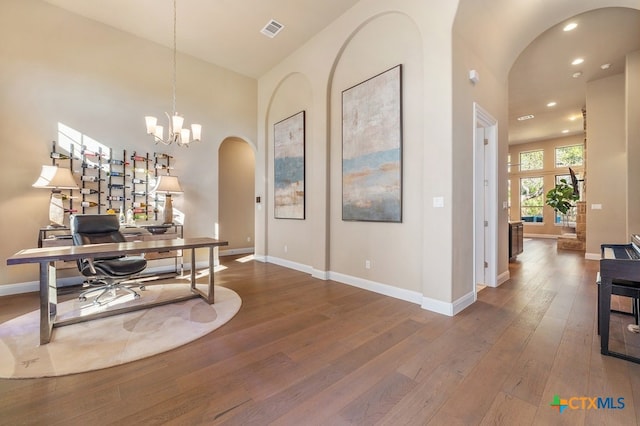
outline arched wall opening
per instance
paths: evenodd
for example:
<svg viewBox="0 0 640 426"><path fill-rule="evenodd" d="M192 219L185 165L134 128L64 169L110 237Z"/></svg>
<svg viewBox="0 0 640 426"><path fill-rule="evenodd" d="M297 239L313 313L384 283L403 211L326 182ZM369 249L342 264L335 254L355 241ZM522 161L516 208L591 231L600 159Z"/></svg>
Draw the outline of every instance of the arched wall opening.
<svg viewBox="0 0 640 426"><path fill-rule="evenodd" d="M495 231L498 244L497 269L499 284L509 279L508 247L508 229L507 190L508 116L508 78L510 70L520 54L530 43L549 28L572 17L591 10L606 7L626 7L636 9L640 8L637 1L623 0L605 0L577 2L562 2L546 1L535 3L494 0L489 8L487 3L473 0L460 0L453 26L452 37L453 67L452 71L453 113L452 145L453 149L453 205L461 207L466 206L473 193L474 177L467 165L472 163L473 153L473 102L483 106L499 122L497 179L498 191L498 226ZM458 300L473 292L474 265L468 259L474 243L464 241L473 231L474 219L466 208L453 208L453 240L457 243L453 255L453 300ZM474 70L481 76L477 85L469 80L469 70Z"/></svg>
<svg viewBox="0 0 640 426"><path fill-rule="evenodd" d="M220 144L218 152L218 182L219 186L218 219L216 234L218 238L229 242L228 246L221 248L219 252L220 256L250 253L254 253L255 235L255 153L252 145L243 139L236 137L228 137Z"/></svg>

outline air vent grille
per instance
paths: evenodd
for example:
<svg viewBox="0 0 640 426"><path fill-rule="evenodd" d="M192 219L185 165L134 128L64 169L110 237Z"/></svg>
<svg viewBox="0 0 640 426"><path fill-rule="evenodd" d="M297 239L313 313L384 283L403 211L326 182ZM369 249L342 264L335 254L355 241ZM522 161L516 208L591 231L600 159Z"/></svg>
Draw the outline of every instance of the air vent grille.
<svg viewBox="0 0 640 426"><path fill-rule="evenodd" d="M284 27L284 25L272 19L267 23L261 31L261 33L271 38L275 37Z"/></svg>

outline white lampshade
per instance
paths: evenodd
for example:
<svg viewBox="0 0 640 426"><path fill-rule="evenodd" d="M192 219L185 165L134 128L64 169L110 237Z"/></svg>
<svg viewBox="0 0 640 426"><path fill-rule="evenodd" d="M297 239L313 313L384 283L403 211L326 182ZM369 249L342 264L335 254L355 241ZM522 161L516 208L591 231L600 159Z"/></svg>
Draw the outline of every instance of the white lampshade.
<svg viewBox="0 0 640 426"><path fill-rule="evenodd" d="M176 113L171 117L172 121L172 129L174 134L180 133L182 129L184 118Z"/></svg>
<svg viewBox="0 0 640 426"><path fill-rule="evenodd" d="M181 193L183 192L181 188L177 176L163 175L158 178L156 185L152 191L152 192L156 192L169 194L176 193Z"/></svg>
<svg viewBox="0 0 640 426"><path fill-rule="evenodd" d="M191 133L189 129L183 129L180 131L181 137L182 144L183 143L189 143L190 141L190 133Z"/></svg>
<svg viewBox="0 0 640 426"><path fill-rule="evenodd" d="M157 118L152 116L145 116L146 127L148 135L149 134L155 134L157 122Z"/></svg>
<svg viewBox="0 0 640 426"><path fill-rule="evenodd" d="M199 124L192 124L191 126L192 132L192 136L194 141L200 141L201 139L201 134L202 126Z"/></svg>
<svg viewBox="0 0 640 426"><path fill-rule="evenodd" d="M36 181L32 186L36 188L61 189L78 189L78 186L72 174L70 169L49 165L43 165L41 170L40 175Z"/></svg>

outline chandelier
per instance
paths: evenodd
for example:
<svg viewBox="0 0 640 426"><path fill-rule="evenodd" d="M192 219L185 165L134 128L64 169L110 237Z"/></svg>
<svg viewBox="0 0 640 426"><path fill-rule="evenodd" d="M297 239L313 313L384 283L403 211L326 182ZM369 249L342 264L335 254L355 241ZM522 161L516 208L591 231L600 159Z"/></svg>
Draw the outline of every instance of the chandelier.
<svg viewBox="0 0 640 426"><path fill-rule="evenodd" d="M183 128L184 117L178 114L176 110L176 78L177 72L176 59L177 55L176 40L176 17L177 13L176 0L173 0L173 79L172 83L173 87L172 114L165 112L169 122L168 129L169 131L166 140L164 137L164 127L158 124L157 118L152 116L145 116L147 134L152 135L156 142L168 145L174 143L180 146L189 146L190 141L200 141L201 137L201 124L192 124L191 129Z"/></svg>

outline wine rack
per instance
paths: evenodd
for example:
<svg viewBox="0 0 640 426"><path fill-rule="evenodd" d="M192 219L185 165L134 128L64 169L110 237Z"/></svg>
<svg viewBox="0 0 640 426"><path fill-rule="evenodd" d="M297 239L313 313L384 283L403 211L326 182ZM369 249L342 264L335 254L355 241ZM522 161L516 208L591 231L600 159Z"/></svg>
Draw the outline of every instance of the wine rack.
<svg viewBox="0 0 640 426"><path fill-rule="evenodd" d="M71 146L69 154L65 154L57 150L56 142L53 140L50 156L52 160L52 166L64 166L63 163L67 163L69 169L73 171L74 161L74 148L75 147ZM65 214L75 213L77 211L74 207L73 201L75 197L73 195L73 190L68 190L65 192L61 191L59 195L63 202L68 200L68 208L64 208Z"/></svg>
<svg viewBox="0 0 640 426"><path fill-rule="evenodd" d="M68 154L61 151L55 140L52 144L51 156L53 165L66 166L73 172L80 189L76 191L69 190L60 196L64 200L68 200L69 207L64 209L66 213L100 214L106 213L119 215L120 222L127 222L127 212L133 222L154 222L158 220L158 211L159 201L157 197L150 194L159 175L167 173L173 168L171 164L173 157L164 153L143 153L135 151L128 153L125 149L120 153L113 150L100 148L96 151L92 151L83 146L79 149L72 145Z"/></svg>

